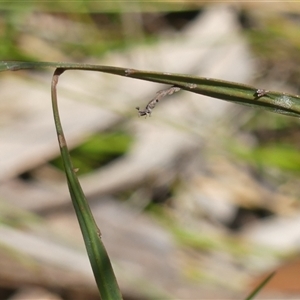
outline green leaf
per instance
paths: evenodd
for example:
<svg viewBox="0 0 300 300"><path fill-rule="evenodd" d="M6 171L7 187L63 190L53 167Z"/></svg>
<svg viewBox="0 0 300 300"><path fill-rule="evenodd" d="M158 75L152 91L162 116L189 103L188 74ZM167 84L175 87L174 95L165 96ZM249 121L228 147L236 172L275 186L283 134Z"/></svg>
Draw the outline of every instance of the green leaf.
<svg viewBox="0 0 300 300"><path fill-rule="evenodd" d="M267 276L267 278L262 281L249 295L244 299L246 300L250 300L254 299L254 298L260 291L273 277L276 273L277 272L272 272L271 274Z"/></svg>
<svg viewBox="0 0 300 300"><path fill-rule="evenodd" d="M59 115L57 100L56 88L59 76L63 73L63 70L57 69L54 73L51 87L52 103L55 125L59 145L67 179L70 194L77 217L82 233L89 258L100 295L102 300L121 300L122 298L109 258L101 238L101 233L96 224L89 206L75 172L71 160L64 135Z"/></svg>
<svg viewBox="0 0 300 300"><path fill-rule="evenodd" d="M248 162L264 166L269 166L278 168L287 171L300 172L300 154L298 150L290 145L284 144L269 144L271 145L260 146L256 148L252 149L247 148L242 146L238 148L231 147L232 151L241 157Z"/></svg>
<svg viewBox="0 0 300 300"><path fill-rule="evenodd" d="M107 73L149 81L177 86L184 90L232 102L266 109L276 113L284 114L292 116L300 116L300 97L296 95L272 91L265 91L248 85L226 81L202 77L198 77L187 75L167 73L143 71L134 69L108 66L95 65L75 63L36 62L24 62L2 61L0 64L0 71L13 71L25 69L43 68L45 67L60 68L64 70L78 70L95 71Z"/></svg>

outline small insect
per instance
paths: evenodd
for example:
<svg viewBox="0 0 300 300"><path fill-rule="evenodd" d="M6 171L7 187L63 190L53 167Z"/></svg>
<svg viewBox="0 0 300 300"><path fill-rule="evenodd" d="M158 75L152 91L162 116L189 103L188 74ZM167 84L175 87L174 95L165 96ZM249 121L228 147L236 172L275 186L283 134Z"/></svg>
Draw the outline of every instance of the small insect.
<svg viewBox="0 0 300 300"><path fill-rule="evenodd" d="M168 95L171 95L176 92L180 91L180 88L178 87L172 86L172 87L162 90L156 93L156 96L152 99L150 101L143 110L138 107L135 108L138 110L139 116L143 116L147 117L147 116L151 117L152 110L154 109L156 104L164 97Z"/></svg>
<svg viewBox="0 0 300 300"><path fill-rule="evenodd" d="M155 106L158 101L159 103L159 99L155 98L151 100L147 105L144 110L141 110L140 107L136 107L137 111L138 109L139 116L144 116L148 117L147 116L151 117L152 110Z"/></svg>
<svg viewBox="0 0 300 300"><path fill-rule="evenodd" d="M267 90L261 89L257 89L254 94L255 98L259 98L266 95L269 91Z"/></svg>

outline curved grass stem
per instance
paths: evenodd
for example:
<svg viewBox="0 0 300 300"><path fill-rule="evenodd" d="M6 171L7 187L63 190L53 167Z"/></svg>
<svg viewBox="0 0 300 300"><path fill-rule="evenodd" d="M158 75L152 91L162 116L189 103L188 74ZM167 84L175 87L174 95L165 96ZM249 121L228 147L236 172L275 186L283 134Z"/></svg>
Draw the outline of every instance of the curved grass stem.
<svg viewBox="0 0 300 300"><path fill-rule="evenodd" d="M102 300L121 300L122 296L119 289L117 281L115 277L111 263L101 238L101 234L99 229L96 224L89 206L73 167L67 146L62 127L59 114L57 96L57 87L59 76L66 70L63 68L57 68L53 75L51 86L52 107L59 146L67 179L68 186L72 201L82 233L86 248L98 288Z"/></svg>

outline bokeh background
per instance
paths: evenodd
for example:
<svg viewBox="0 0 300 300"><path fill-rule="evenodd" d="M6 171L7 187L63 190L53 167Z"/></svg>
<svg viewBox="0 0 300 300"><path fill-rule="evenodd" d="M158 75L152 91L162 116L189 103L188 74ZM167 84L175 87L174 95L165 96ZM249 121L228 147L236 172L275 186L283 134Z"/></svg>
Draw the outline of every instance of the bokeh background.
<svg viewBox="0 0 300 300"><path fill-rule="evenodd" d="M242 299L264 278L273 271L278 272L257 299L300 299L300 235L299 178L300 174L299 119L241 106L182 91L166 98L157 104L151 118L139 118L135 106L143 107L165 86L96 72L68 71L60 77L58 93L63 125L73 162L102 234L125 299ZM220 3L193 1L77 1L0 1L0 60L58 61L81 62L167 72L184 73L251 84L258 88L299 94L300 4L296 2L229 2ZM2 72L0 83L0 299L19 300L35 299L64 300L99 299L79 229L70 200L60 160L51 108L50 92L51 70Z"/></svg>

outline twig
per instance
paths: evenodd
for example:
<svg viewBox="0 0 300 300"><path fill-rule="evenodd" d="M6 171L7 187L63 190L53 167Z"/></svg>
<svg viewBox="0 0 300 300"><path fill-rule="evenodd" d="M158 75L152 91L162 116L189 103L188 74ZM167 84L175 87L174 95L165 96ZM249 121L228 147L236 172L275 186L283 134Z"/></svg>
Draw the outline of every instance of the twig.
<svg viewBox="0 0 300 300"><path fill-rule="evenodd" d="M149 116L150 118L152 111L153 108L154 110L156 103L157 103L164 97L168 95L172 95L172 94L177 92L181 90L179 89L181 88L174 86L171 87L157 92L155 97L146 105L145 109L140 109L140 107L136 107L136 108L138 111L139 116Z"/></svg>

